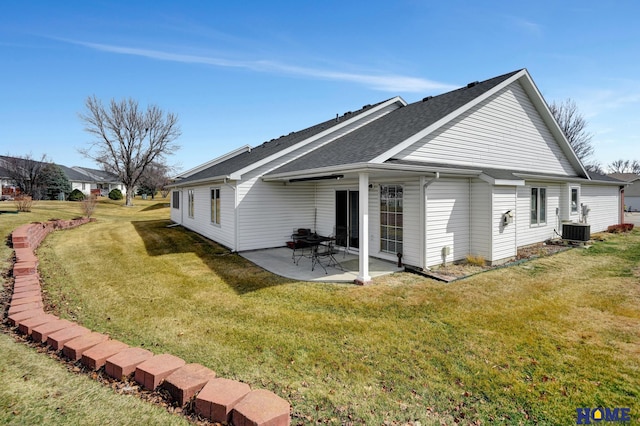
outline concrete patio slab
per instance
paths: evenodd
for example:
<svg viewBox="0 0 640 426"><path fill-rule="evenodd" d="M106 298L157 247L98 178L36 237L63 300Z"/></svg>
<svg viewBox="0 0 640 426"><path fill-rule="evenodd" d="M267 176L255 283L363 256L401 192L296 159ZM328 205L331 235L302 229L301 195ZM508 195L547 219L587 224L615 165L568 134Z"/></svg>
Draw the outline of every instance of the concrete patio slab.
<svg viewBox="0 0 640 426"><path fill-rule="evenodd" d="M335 259L339 262L339 266L326 266L326 272L321 266L316 266L313 271L311 259L304 257L299 260L297 264L292 261L292 250L286 247L240 252L241 256L270 272L288 278L301 281L330 282L343 282L353 283L358 276L359 262L357 254L349 253L345 255L341 252L335 255ZM369 264L369 274L373 278L403 271L404 267L398 268L396 263L370 257Z"/></svg>

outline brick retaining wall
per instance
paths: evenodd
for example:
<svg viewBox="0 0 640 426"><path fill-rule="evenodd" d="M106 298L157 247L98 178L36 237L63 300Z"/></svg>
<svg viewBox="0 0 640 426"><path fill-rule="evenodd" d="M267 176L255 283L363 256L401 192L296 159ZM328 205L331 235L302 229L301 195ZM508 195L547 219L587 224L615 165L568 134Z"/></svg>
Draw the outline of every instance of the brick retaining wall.
<svg viewBox="0 0 640 426"><path fill-rule="evenodd" d="M22 225L13 231L11 238L16 260L12 269L14 287L6 321L20 333L30 336L34 341L48 346L74 362L80 362L89 369L105 368L105 373L118 381L130 376L143 387L154 390L160 387L167 390L174 402L182 406L193 400L196 413L215 422L232 422L236 425L289 426L291 422L290 403L271 392L261 389L253 390L246 384L232 380L217 378L215 372L200 364L187 364L184 360L169 354L154 354L142 348L134 348L100 333L93 332L71 321L61 319L44 311L38 268L38 259L34 252L48 234L54 231L73 228L87 223L95 219L80 218L69 220L59 220Z"/></svg>

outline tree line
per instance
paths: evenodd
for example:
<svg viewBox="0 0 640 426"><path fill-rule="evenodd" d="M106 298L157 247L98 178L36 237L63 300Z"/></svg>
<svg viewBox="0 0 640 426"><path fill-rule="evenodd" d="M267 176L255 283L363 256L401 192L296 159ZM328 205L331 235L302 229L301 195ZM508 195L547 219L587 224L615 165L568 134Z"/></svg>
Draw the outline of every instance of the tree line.
<svg viewBox="0 0 640 426"><path fill-rule="evenodd" d="M614 173L631 173L640 175L640 164L639 160L623 159L615 160L603 167L600 162L592 158L594 153L593 134L587 131L588 124L585 118L579 111L575 101L568 99L558 102L554 102L549 105L549 109L565 135L572 148L587 170L601 174Z"/></svg>
<svg viewBox="0 0 640 426"><path fill-rule="evenodd" d="M72 190L72 186L70 182L62 169L57 165L48 160L46 155L43 155L40 160L35 160L30 154L22 156L7 156L0 158L0 164L6 171L7 177L19 191L20 194L29 196L35 200L49 199L52 200L58 199L60 192L67 196Z"/></svg>

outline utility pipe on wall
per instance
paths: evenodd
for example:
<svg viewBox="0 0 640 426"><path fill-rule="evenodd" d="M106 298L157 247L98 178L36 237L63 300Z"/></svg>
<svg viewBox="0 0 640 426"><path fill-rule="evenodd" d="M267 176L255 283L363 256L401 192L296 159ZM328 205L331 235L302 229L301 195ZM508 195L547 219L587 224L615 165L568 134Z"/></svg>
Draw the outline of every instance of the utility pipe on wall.
<svg viewBox="0 0 640 426"><path fill-rule="evenodd" d="M420 177L421 188L420 219L420 224L421 246L420 245L421 254L420 254L422 265L423 270L431 270L427 265L426 220L426 193L427 187L433 183L440 178L439 172L435 172L435 176L427 180L425 176Z"/></svg>

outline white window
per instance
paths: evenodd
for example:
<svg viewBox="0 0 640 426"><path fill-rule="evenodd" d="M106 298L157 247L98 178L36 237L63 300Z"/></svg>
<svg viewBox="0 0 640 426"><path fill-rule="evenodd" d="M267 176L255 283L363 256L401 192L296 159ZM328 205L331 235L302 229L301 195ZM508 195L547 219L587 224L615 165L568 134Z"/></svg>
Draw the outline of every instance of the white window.
<svg viewBox="0 0 640 426"><path fill-rule="evenodd" d="M579 210L578 211L579 205L579 188L575 187L571 187L571 214L577 214Z"/></svg>
<svg viewBox="0 0 640 426"><path fill-rule="evenodd" d="M220 223L220 188L211 188L211 223L219 225Z"/></svg>
<svg viewBox="0 0 640 426"><path fill-rule="evenodd" d="M546 188L539 188L535 187L531 189L531 206L530 204L531 211L530 215L531 221L530 220L531 225L538 225L546 223Z"/></svg>
<svg viewBox="0 0 640 426"><path fill-rule="evenodd" d="M380 251L388 253L402 253L403 249L403 189L401 185L380 185Z"/></svg>
<svg viewBox="0 0 640 426"><path fill-rule="evenodd" d="M190 189L189 191L188 189L188 216L191 218L195 217L194 216L194 190Z"/></svg>

